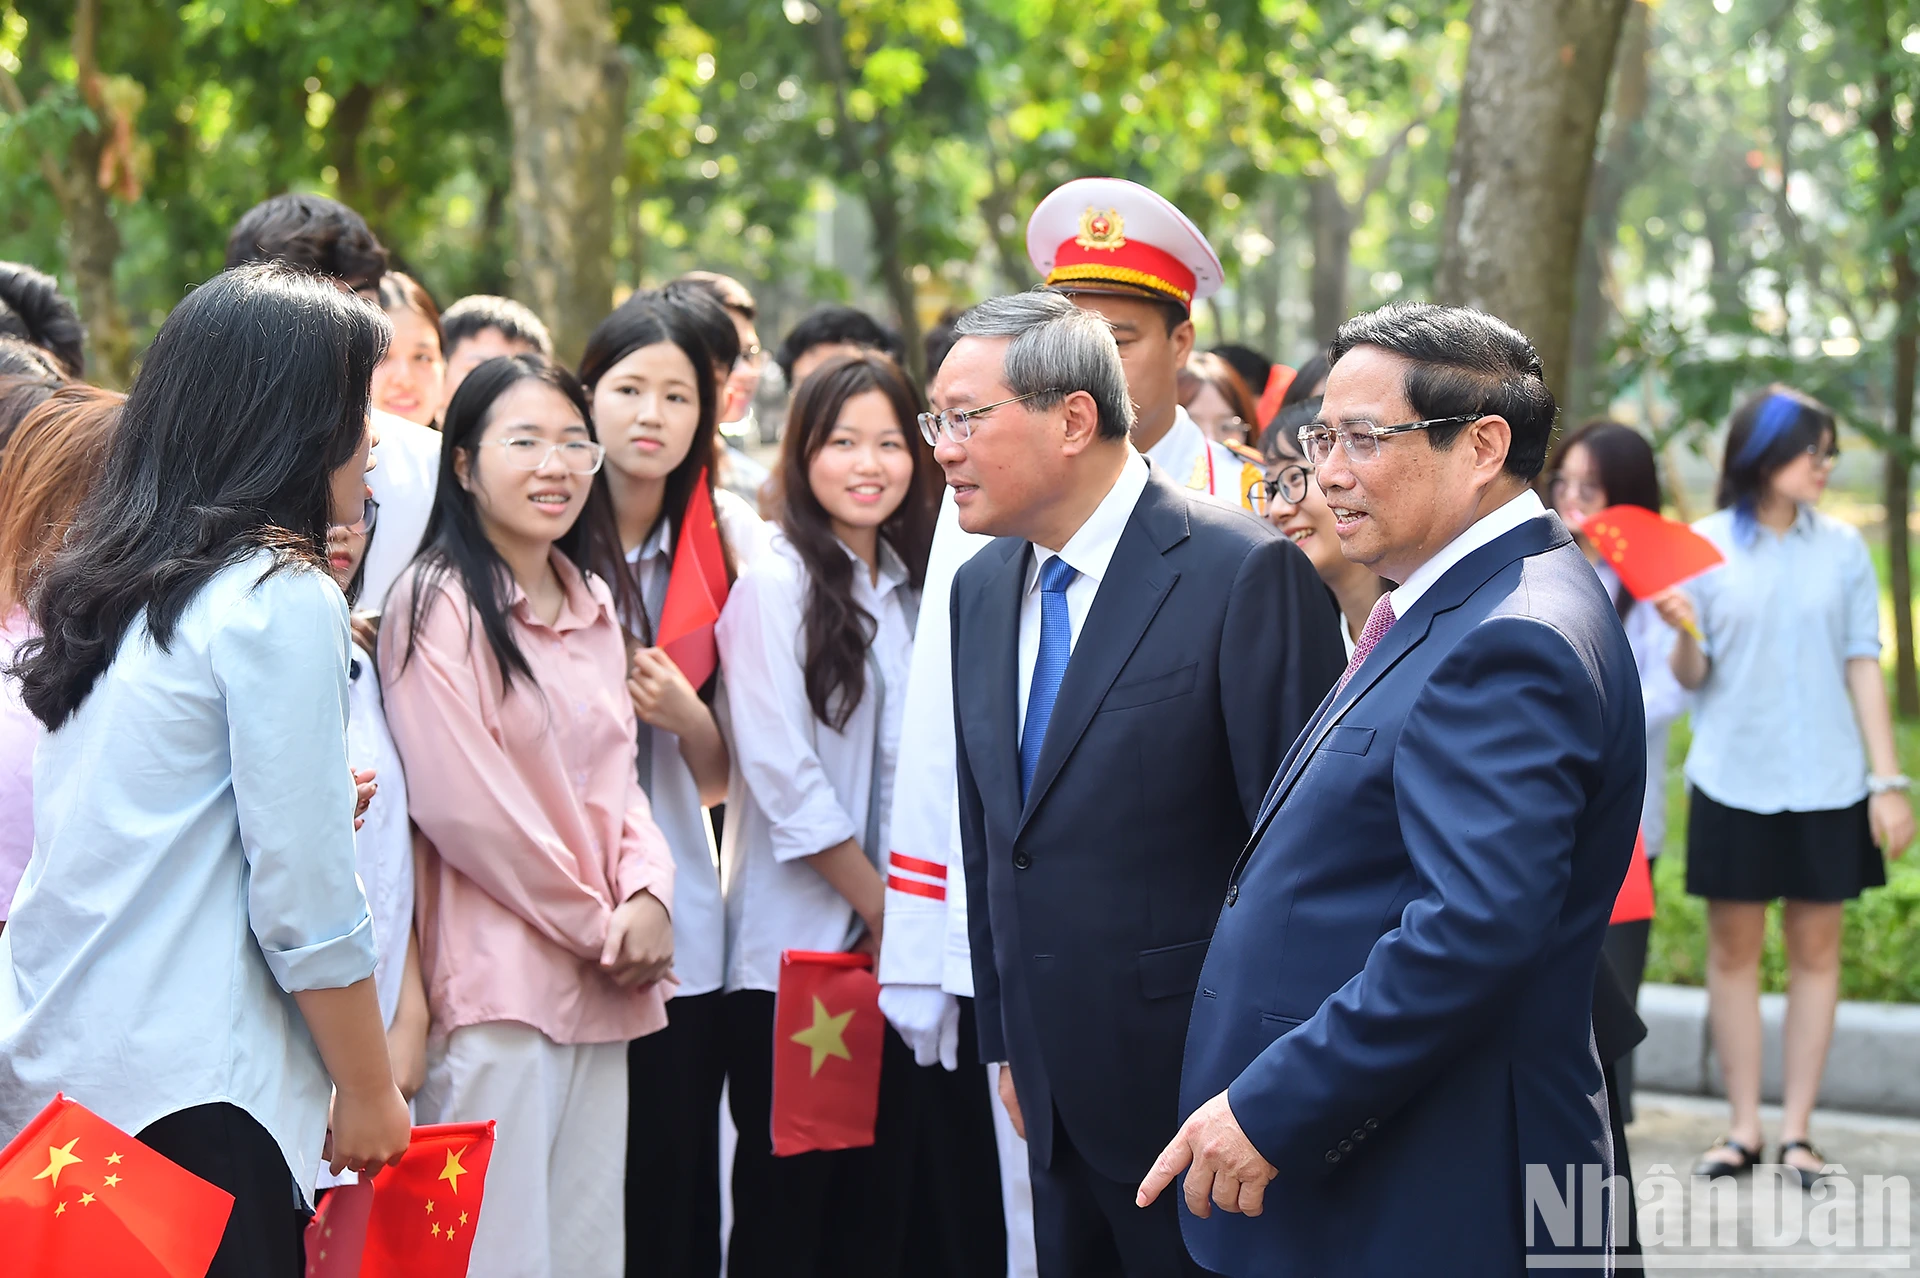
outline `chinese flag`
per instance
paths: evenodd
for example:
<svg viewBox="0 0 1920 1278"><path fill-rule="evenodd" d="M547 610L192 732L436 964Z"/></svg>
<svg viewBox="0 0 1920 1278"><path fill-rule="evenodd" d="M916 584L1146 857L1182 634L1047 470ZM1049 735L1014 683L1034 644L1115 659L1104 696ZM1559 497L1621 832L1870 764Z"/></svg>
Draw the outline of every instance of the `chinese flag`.
<svg viewBox="0 0 1920 1278"><path fill-rule="evenodd" d="M370 1181L330 1191L306 1233L309 1278L463 1278L467 1274L474 1233L481 1207L485 1174L495 1137L495 1123L491 1121L414 1127L408 1149L399 1162L382 1170Z"/></svg>
<svg viewBox="0 0 1920 1278"><path fill-rule="evenodd" d="M864 954L785 951L782 955L774 1025L771 1122L773 1151L778 1156L873 1145L885 1028L878 1004L879 986L871 972L871 959Z"/></svg>
<svg viewBox="0 0 1920 1278"><path fill-rule="evenodd" d="M1715 546L1688 526L1638 506L1616 505L1595 513L1579 529L1620 577L1625 588L1638 601L1665 591L1723 562L1723 557Z"/></svg>
<svg viewBox="0 0 1920 1278"><path fill-rule="evenodd" d="M684 523L675 551L658 629L657 644L667 652L695 688L703 687L718 663L714 628L729 591L720 536L711 500L708 471L701 470L685 510Z"/></svg>
<svg viewBox="0 0 1920 1278"><path fill-rule="evenodd" d="M203 1278L219 1246L233 1203L231 1195L178 1166L63 1095L58 1095L0 1154L0 1250L5 1252L5 1273L24 1277L113 1275L117 1278Z"/></svg>
<svg viewBox="0 0 1920 1278"><path fill-rule="evenodd" d="M1651 919L1655 912L1649 860L1643 834L1637 834L1631 861L1616 900L1609 922L1615 924Z"/></svg>

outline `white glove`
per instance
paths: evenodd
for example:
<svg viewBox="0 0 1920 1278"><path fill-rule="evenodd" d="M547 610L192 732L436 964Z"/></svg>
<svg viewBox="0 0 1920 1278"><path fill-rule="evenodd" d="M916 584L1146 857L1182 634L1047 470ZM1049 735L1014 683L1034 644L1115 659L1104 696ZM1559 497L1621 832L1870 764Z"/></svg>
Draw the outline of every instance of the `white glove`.
<svg viewBox="0 0 1920 1278"><path fill-rule="evenodd" d="M916 1064L925 1068L938 1061L949 1072L958 1068L959 1006L956 997L933 985L891 984L882 986L879 998L880 1010L914 1053Z"/></svg>

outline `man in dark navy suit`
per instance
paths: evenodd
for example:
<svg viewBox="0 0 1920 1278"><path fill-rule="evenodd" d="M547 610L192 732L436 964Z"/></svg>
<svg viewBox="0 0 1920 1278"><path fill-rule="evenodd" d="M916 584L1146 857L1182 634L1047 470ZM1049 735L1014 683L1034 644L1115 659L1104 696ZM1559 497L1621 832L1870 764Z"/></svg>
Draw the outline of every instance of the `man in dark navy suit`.
<svg viewBox="0 0 1920 1278"><path fill-rule="evenodd" d="M951 594L959 804L980 1047L985 1062L1001 1062L1001 1097L1029 1143L1037 1256L1042 1278L1165 1278L1202 1272L1185 1253L1173 1203L1148 1213L1133 1206L1134 1189L1177 1126L1180 1061L1192 996L1229 873L1284 752L1342 668L1336 612L1305 555L1250 515L1190 494L1131 448L1132 409L1118 349L1106 320L1051 292L989 300L959 322L959 339L939 371L924 428L953 490L963 528L998 536L959 571Z"/></svg>
<svg viewBox="0 0 1920 1278"><path fill-rule="evenodd" d="M1521 1275L1531 1260L1607 1265L1612 1163L1608 1114L1589 1022L1602 937L1633 846L1645 777L1644 714L1634 663L1611 602L1567 530L1527 487L1542 467L1556 410L1530 342L1502 322L1471 310L1398 304L1348 322L1336 337L1321 419L1301 432L1347 557L1400 584L1376 606L1342 681L1289 754L1229 885L1192 1014L1180 1095L1188 1120L1140 1190L1148 1203L1184 1171L1182 1230L1201 1264L1229 1275Z"/></svg>

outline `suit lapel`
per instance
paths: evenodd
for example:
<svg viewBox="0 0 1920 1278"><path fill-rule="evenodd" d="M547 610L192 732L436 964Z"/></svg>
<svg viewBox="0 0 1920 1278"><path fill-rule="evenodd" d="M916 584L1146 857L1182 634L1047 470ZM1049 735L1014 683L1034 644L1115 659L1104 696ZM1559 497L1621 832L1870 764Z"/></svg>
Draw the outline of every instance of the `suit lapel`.
<svg viewBox="0 0 1920 1278"><path fill-rule="evenodd" d="M1317 718L1296 742L1266 800L1240 861L1243 865L1320 744L1354 704L1427 637L1437 616L1460 606L1500 570L1519 559L1546 552L1571 538L1556 514L1534 518L1470 554L1425 592L1409 613L1394 624L1344 689L1330 695Z"/></svg>
<svg viewBox="0 0 1920 1278"><path fill-rule="evenodd" d="M1019 609L1027 560L1027 542L1010 538L996 546L1004 561L979 587L977 620L963 632L970 644L960 652L959 668L964 674L955 686L966 690L960 705L976 699L988 709L988 750L974 761L975 778L990 811L1017 812L1020 807L1017 702Z"/></svg>
<svg viewBox="0 0 1920 1278"><path fill-rule="evenodd" d="M1048 726L1020 826L1024 827L1098 711L1099 705L1133 653L1180 575L1165 564L1163 553L1188 536L1185 496L1155 472L1127 523L1072 652Z"/></svg>

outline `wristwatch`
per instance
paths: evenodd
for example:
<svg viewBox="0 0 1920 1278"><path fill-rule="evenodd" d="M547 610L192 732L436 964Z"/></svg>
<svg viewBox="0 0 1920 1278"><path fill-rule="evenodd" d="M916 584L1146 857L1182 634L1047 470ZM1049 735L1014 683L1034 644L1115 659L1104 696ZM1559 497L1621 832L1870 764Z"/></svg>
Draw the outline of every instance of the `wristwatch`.
<svg viewBox="0 0 1920 1278"><path fill-rule="evenodd" d="M1912 788L1912 780L1904 774L1886 775L1874 775L1870 774L1867 779L1867 786L1870 796L1876 796L1887 793L1904 793Z"/></svg>

